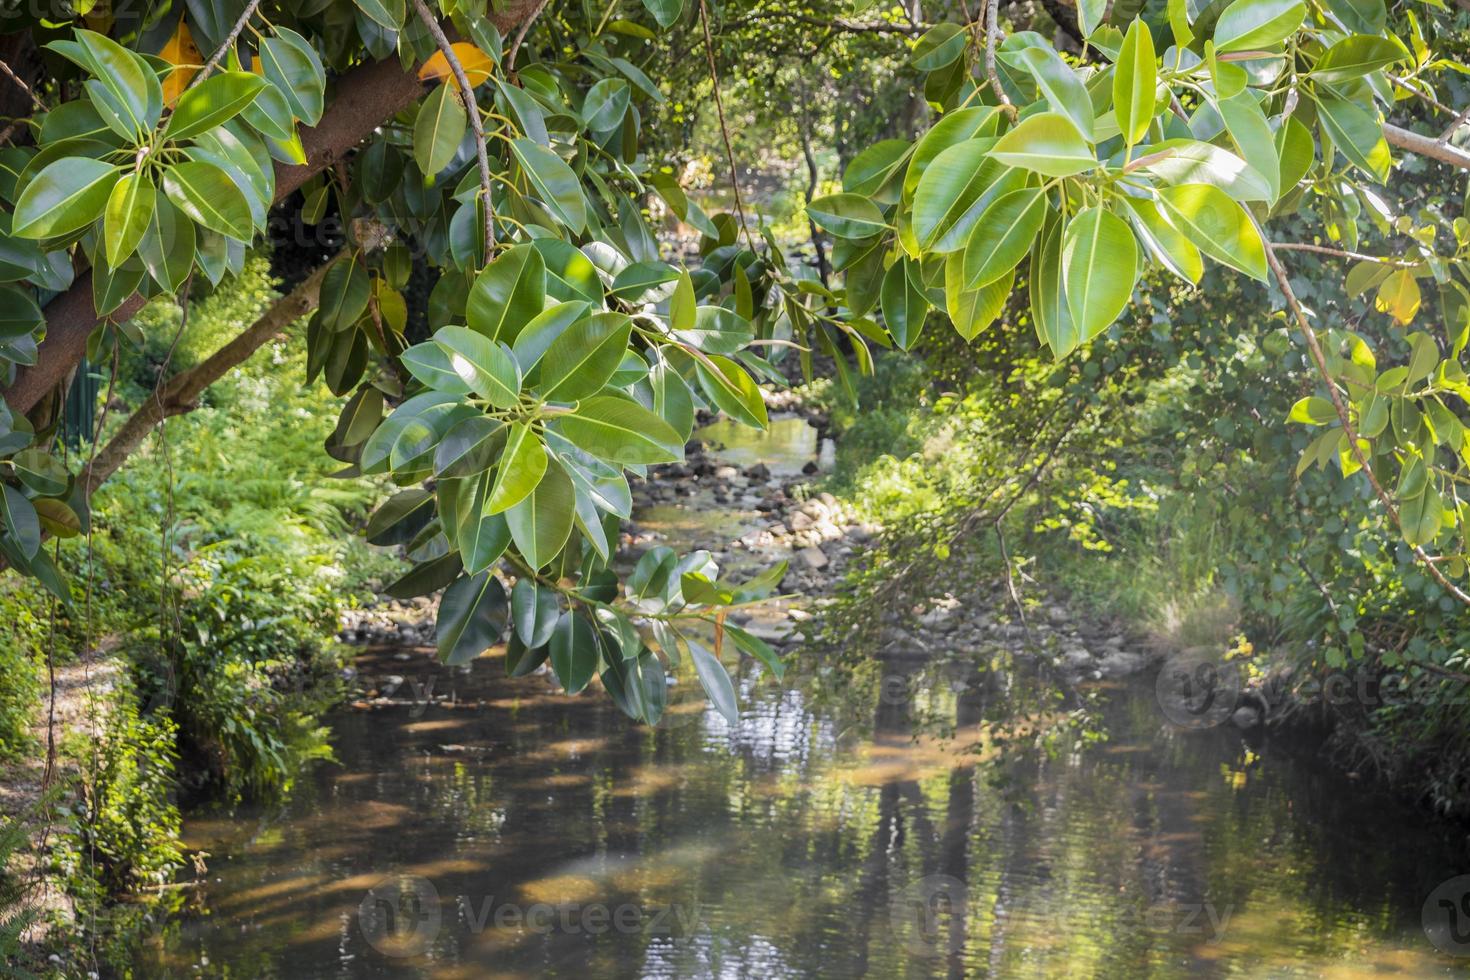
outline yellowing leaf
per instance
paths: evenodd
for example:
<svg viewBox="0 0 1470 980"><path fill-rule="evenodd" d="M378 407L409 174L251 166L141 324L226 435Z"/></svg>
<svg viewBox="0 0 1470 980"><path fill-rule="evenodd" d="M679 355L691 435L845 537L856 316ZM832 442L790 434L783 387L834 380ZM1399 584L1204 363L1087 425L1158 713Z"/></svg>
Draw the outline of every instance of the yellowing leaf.
<svg viewBox="0 0 1470 980"><path fill-rule="evenodd" d="M162 90L166 106L173 106L203 65L204 58L194 41L187 25L181 16L175 32L159 53L159 57L176 67L162 82Z"/></svg>
<svg viewBox="0 0 1470 980"><path fill-rule="evenodd" d="M472 86L477 86L490 78L493 74L495 63L490 56L473 44L465 42L455 42L451 46ZM458 83L443 51L438 51L419 69L418 77L422 80L446 81L457 89Z"/></svg>
<svg viewBox="0 0 1470 980"><path fill-rule="evenodd" d="M1421 300L1421 292L1411 272L1406 269L1399 269L1385 279L1378 290L1375 306L1378 311L1388 313L1400 324L1407 324L1412 321L1420 306Z"/></svg>

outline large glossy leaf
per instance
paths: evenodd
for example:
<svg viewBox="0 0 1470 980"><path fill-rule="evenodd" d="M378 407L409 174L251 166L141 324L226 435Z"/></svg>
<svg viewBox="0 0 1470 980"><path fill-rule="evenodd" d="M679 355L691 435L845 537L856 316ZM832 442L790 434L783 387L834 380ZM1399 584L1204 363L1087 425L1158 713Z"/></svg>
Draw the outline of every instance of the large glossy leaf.
<svg viewBox="0 0 1470 980"><path fill-rule="evenodd" d="M583 122L591 133L607 133L620 126L631 102L631 88L626 80L619 78L603 78L593 84L586 95L582 111Z"/></svg>
<svg viewBox="0 0 1470 980"><path fill-rule="evenodd" d="M478 574L462 577L453 583L445 592L440 603L437 625L437 642L440 659L450 665L465 664L476 658L500 640L506 628L508 608L504 587L490 570Z"/></svg>
<svg viewBox="0 0 1470 980"><path fill-rule="evenodd" d="M120 168L102 161L81 157L67 157L52 162L30 179L20 194L12 217L11 234L22 238L39 239L62 236L83 228L102 215L114 185L120 177Z"/></svg>
<svg viewBox="0 0 1470 980"><path fill-rule="evenodd" d="M540 363L539 390L545 399L553 401L572 401L592 395L601 390L616 370L627 348L631 330L631 320L621 313L600 313L575 322L551 343Z"/></svg>
<svg viewBox="0 0 1470 980"><path fill-rule="evenodd" d="M880 141L864 150L851 160L843 174L843 191L870 197L881 197L881 204L892 204L898 201L898 188L894 179L899 171L909 159L913 144L906 140L891 139Z"/></svg>
<svg viewBox="0 0 1470 980"><path fill-rule="evenodd" d="M1262 281L1267 279L1266 259L1262 240L1249 215L1242 206L1213 186L1194 184L1161 188L1158 193L1162 211L1169 221L1206 254L1224 264Z"/></svg>
<svg viewBox="0 0 1470 980"><path fill-rule="evenodd" d="M461 492L457 507L455 537L466 570L471 574L476 574L491 567L505 551L510 542L509 528L504 514L491 511L491 503L498 475L486 472L467 482L470 488Z"/></svg>
<svg viewBox="0 0 1470 980"><path fill-rule="evenodd" d="M553 670L568 694L579 694L587 686L596 670L599 657L599 647L596 629L585 617L568 612L562 614L555 626L550 641L550 658Z"/></svg>
<svg viewBox="0 0 1470 980"><path fill-rule="evenodd" d="M162 188L170 200L194 222L228 237L247 242L254 236L250 207L243 192L220 168L208 163L191 161L176 164L163 171Z"/></svg>
<svg viewBox="0 0 1470 980"><path fill-rule="evenodd" d="M887 227L880 210L871 200L858 194L840 193L817 198L811 201L806 208L807 215L820 227L840 238L860 239L881 233Z"/></svg>
<svg viewBox="0 0 1470 980"><path fill-rule="evenodd" d="M1280 195L1281 164L1277 154L1274 135L1259 104L1249 92L1243 92L1230 98L1218 101L1217 107L1232 139L1251 169L1263 177L1269 188L1268 202L1274 203Z"/></svg>
<svg viewBox="0 0 1470 980"><path fill-rule="evenodd" d="M1050 105L1054 110L1070 119L1078 131L1086 138L1093 137L1094 114L1092 103L1085 86L1078 76L1051 47L1029 46L1016 53L1019 59L1030 72ZM1125 43L1125 59L1128 53ZM1152 63L1150 46L1150 68Z"/></svg>
<svg viewBox="0 0 1470 980"><path fill-rule="evenodd" d="M187 279L195 258L197 237L196 226L164 195L156 194L152 215L138 246L138 254L151 277L167 292L176 292Z"/></svg>
<svg viewBox="0 0 1470 980"><path fill-rule="evenodd" d="M45 322L39 306L29 293L13 286L0 286L0 343L7 343L29 334Z"/></svg>
<svg viewBox="0 0 1470 980"><path fill-rule="evenodd" d="M1199 249L1161 214L1156 204L1152 200L1123 197L1138 236L1155 260L1181 278L1191 283L1197 283L1203 273L1203 262Z"/></svg>
<svg viewBox="0 0 1470 980"><path fill-rule="evenodd" d="M36 509L20 490L7 484L0 487L0 522L6 534L27 560L35 557L41 546L41 531L39 518Z"/></svg>
<svg viewBox="0 0 1470 980"><path fill-rule="evenodd" d="M1026 171L1009 168L990 157L988 152L994 140L981 139L962 142L943 151L928 165L914 192L912 212L912 228L916 241L926 249L941 253L951 252L962 248L985 208L996 198L1023 185L1028 176Z"/></svg>
<svg viewBox="0 0 1470 980"><path fill-rule="evenodd" d="M1317 101L1321 123L1333 142L1346 158L1370 176L1381 182L1386 180L1392 163L1391 152L1383 135L1381 119L1375 110L1345 99L1321 97Z"/></svg>
<svg viewBox="0 0 1470 980"><path fill-rule="evenodd" d="M370 299L371 284L369 274L356 253L345 255L335 261L324 276L320 292L320 313L323 323L331 330L344 330L353 325L366 312Z"/></svg>
<svg viewBox="0 0 1470 980"><path fill-rule="evenodd" d="M518 138L511 143L513 151L536 194L556 218L574 234L580 234L586 226L586 203L577 176L563 160L549 149L524 138Z"/></svg>
<svg viewBox="0 0 1470 980"><path fill-rule="evenodd" d="M689 639L687 643L692 661L701 684L710 700L730 725L739 724L738 699L727 670L713 654L696 641Z"/></svg>
<svg viewBox="0 0 1470 980"><path fill-rule="evenodd" d="M1030 116L999 138L989 154L1007 166L1023 168L1046 176L1059 177L1070 176L1096 168L1098 164L1095 154L1073 122L1064 115L1048 112Z"/></svg>
<svg viewBox="0 0 1470 980"><path fill-rule="evenodd" d="M532 493L505 512L512 539L519 552L533 568L540 568L550 563L566 544L572 528L575 508L575 491L571 479L559 463L551 463Z"/></svg>
<svg viewBox="0 0 1470 980"><path fill-rule="evenodd" d="M542 312L546 294L546 267L540 252L529 245L517 245L502 253L479 274L471 288L466 313L469 327L494 340L514 344L523 327Z"/></svg>
<svg viewBox="0 0 1470 980"><path fill-rule="evenodd" d="M522 577L516 581L511 594L511 603L514 626L517 635L528 648L539 647L549 642L558 621L560 612L555 589L539 585L531 578Z"/></svg>
<svg viewBox="0 0 1470 980"><path fill-rule="evenodd" d="M1155 49L1149 27L1139 18L1135 18L1124 40L1113 78L1113 91L1115 111L1119 128L1127 145L1134 145L1145 137L1154 114L1157 84L1157 67Z"/></svg>
<svg viewBox="0 0 1470 980"><path fill-rule="evenodd" d="M402 27L406 11L406 0L354 0L355 5L366 17L387 30L395 32Z"/></svg>
<svg viewBox="0 0 1470 980"><path fill-rule="evenodd" d="M503 455L496 471L491 493L486 502L485 509L489 514L502 513L530 495L542 479L548 467L546 452L542 442L529 425L523 422L515 422L510 426Z"/></svg>
<svg viewBox="0 0 1470 980"><path fill-rule="evenodd" d="M88 89L105 120L110 116L126 124L117 128L120 135L137 137L151 130L160 118L163 106L161 86L156 75L144 59L106 36L87 30L77 30L76 39L86 51L94 67L95 81L88 83Z"/></svg>
<svg viewBox="0 0 1470 980"><path fill-rule="evenodd" d="M259 76L248 72L230 71L216 74L183 93L165 125L164 138L174 140L187 139L209 130L235 117L256 99L268 83Z"/></svg>
<svg viewBox="0 0 1470 980"><path fill-rule="evenodd" d="M694 311L694 323L686 329L676 329L673 334L681 341L709 354L732 354L746 347L754 337L754 330L750 322L729 309L722 307L700 306Z"/></svg>
<svg viewBox="0 0 1470 980"><path fill-rule="evenodd" d="M413 148L414 158L421 172L431 178L443 171L454 157L465 135L467 124L465 109L459 97L450 87L441 85L435 88L423 102L415 121L413 133Z"/></svg>
<svg viewBox="0 0 1470 980"><path fill-rule="evenodd" d="M1305 4L1298 0L1236 0L1223 11L1216 23L1213 40L1216 50L1222 53L1270 48L1292 34L1300 27L1306 12Z"/></svg>
<svg viewBox="0 0 1470 980"><path fill-rule="evenodd" d="M683 458L684 438L655 413L628 399L615 396L596 396L580 403L575 413L560 417L557 422L558 431L579 448L599 458L622 465L633 465L675 462Z"/></svg>
<svg viewBox="0 0 1470 980"><path fill-rule="evenodd" d="M1137 244L1125 220L1100 207L1092 207L1082 211L1070 220L1065 228L1062 245L1063 272L1070 313L1085 343L1112 323L1127 304L1138 277Z"/></svg>
<svg viewBox="0 0 1470 980"><path fill-rule="evenodd" d="M684 8L683 0L643 0L643 5L647 8L661 28L666 29L674 24L682 14Z"/></svg>
<svg viewBox="0 0 1470 980"><path fill-rule="evenodd" d="M107 263L115 268L134 253L146 230L154 210L156 191L147 174L141 171L124 175L113 187L104 210L104 240Z"/></svg>
<svg viewBox="0 0 1470 980"><path fill-rule="evenodd" d="M1208 184L1218 188L1237 201L1266 201L1272 198L1271 184L1237 155L1219 146L1190 139L1169 140L1149 147L1145 156L1140 158L1143 169L1171 184Z"/></svg>
<svg viewBox="0 0 1470 980"><path fill-rule="evenodd" d="M973 106L945 113L917 142L904 177L903 193L910 196L914 194L920 180L932 162L943 152L953 146L978 137L987 137L993 134L998 122L999 108L991 106Z"/></svg>
<svg viewBox="0 0 1470 980"><path fill-rule="evenodd" d="M967 287L983 286L1000 278L1015 267L1026 254L1042 226L1048 207L1045 194L1040 188L1031 187L1010 192L993 201L976 224L964 251L964 274Z"/></svg>
<svg viewBox="0 0 1470 980"><path fill-rule="evenodd" d="M293 115L309 126L314 126L320 121L324 106L325 74L319 57L309 42L299 34L287 28L278 26L275 37L268 37L260 43L258 56L260 68L265 77L284 98Z"/></svg>
<svg viewBox="0 0 1470 980"><path fill-rule="evenodd" d="M435 450L434 473L441 478L456 478L480 474L492 467L503 449L508 432L506 425L500 420L481 415L475 415L457 423L448 430Z"/></svg>
<svg viewBox="0 0 1470 980"><path fill-rule="evenodd" d="M1409 53L1401 41L1392 35L1384 36L1353 35L1332 45L1317 61L1310 74L1312 78L1328 82L1349 81L1409 58Z"/></svg>
<svg viewBox="0 0 1470 980"><path fill-rule="evenodd" d="M760 389L748 373L735 362L725 357L715 355L695 362L696 375L701 389L718 408L745 424L764 429L768 426L768 417Z"/></svg>
<svg viewBox="0 0 1470 980"><path fill-rule="evenodd" d="M1061 259L1062 221L1053 218L1043 229L1032 254L1030 265L1030 291L1031 309L1039 340L1051 348L1054 358L1059 360L1076 349L1080 342L1080 333L1072 320L1066 295Z"/></svg>
<svg viewBox="0 0 1470 980"><path fill-rule="evenodd" d="M504 410L515 406L520 398L521 376L519 365L508 347L468 328L450 325L436 331L432 340L449 354L450 366L471 391L483 398L493 407Z"/></svg>
<svg viewBox="0 0 1470 980"><path fill-rule="evenodd" d="M906 256L893 263L885 275L881 291L881 305L885 323L896 344L905 351L911 349L922 331L930 305L919 281L918 264Z"/></svg>
<svg viewBox="0 0 1470 980"><path fill-rule="evenodd" d="M962 251L949 254L945 262L945 286L946 310L955 329L965 341L970 341L999 317L1014 286L1014 272L1009 273L987 285L967 288L964 281Z"/></svg>

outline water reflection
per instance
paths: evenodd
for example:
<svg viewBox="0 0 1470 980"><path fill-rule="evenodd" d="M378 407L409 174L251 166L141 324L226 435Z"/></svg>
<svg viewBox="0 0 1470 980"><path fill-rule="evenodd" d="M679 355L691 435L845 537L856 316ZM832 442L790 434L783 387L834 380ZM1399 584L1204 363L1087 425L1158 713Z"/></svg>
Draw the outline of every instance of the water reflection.
<svg viewBox="0 0 1470 980"><path fill-rule="evenodd" d="M485 656L467 671L439 668L425 650L403 663L384 650L363 660L363 671L434 679L449 703L338 712L332 719L339 765L319 767L284 813L203 816L188 823L189 844L216 854L194 910L139 954L143 975L209 975L292 977L353 976L1154 977L1456 975L1421 932L1420 904L1436 883L1468 868L1444 830L1281 754L1255 754L1226 730L1174 734L1155 710L1146 681L1110 691L1104 710L1111 741L1057 754L997 752L991 724L1012 715L1028 682L983 652L932 665L900 660L884 665L913 695L817 706L806 683L777 688L745 665L741 723L732 727L693 697L669 728L632 728L604 697L563 698L544 677L505 680L499 656Z"/></svg>

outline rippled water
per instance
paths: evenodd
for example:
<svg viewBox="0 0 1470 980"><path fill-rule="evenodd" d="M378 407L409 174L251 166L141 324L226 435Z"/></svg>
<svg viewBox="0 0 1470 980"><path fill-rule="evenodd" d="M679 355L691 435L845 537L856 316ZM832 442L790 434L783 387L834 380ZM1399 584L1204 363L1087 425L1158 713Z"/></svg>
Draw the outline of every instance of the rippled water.
<svg viewBox="0 0 1470 980"><path fill-rule="evenodd" d="M1423 903L1438 883L1470 870L1461 835L1268 745L1251 748L1229 729L1178 732L1159 713L1148 678L1104 689L1105 741L1053 755L999 749L993 731L1041 690L998 649L955 653L926 664L893 660L856 693L834 698L811 678L778 686L747 663L739 668L742 720L733 728L707 707L688 677L672 690L668 725L636 729L600 694L566 698L543 676L507 680L498 650L462 670L442 668L424 649L371 651L358 668L412 703L332 714L337 763L316 765L285 810L197 815L185 825L189 844L211 853L206 885L194 892L190 909L138 952L142 976L319 977L1331 977L1464 975L1467 963L1439 953L1423 932ZM1057 710L1043 699L1031 716L1043 720Z"/></svg>

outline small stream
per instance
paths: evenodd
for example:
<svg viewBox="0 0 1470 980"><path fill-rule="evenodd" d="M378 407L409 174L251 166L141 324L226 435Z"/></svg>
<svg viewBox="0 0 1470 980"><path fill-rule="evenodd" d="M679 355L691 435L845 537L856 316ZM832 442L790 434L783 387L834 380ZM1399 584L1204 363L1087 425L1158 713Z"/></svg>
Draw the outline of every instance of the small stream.
<svg viewBox="0 0 1470 980"><path fill-rule="evenodd" d="M184 913L137 952L140 976L317 977L1249 977L1464 976L1470 961L1439 952L1424 932L1426 900L1440 883L1470 871L1462 835L1325 770L1321 762L1243 740L1229 727L1182 732L1160 714L1151 677L1100 683L1107 739L1072 753L1003 755L983 733L1047 694L1000 648L885 661L880 697L843 703L801 679L780 687L748 661L736 673L743 713L734 727L707 706L692 679L671 687L669 713L660 728L634 727L599 693L568 699L547 676L506 679L499 649L458 670L437 665L430 647L366 651L357 669L412 703L330 714L336 762L316 764L284 808L197 814L185 823L188 846L208 851L208 874ZM731 464L794 472L821 452L810 427L782 426L763 443L738 430L705 434ZM682 543L728 539L741 533L741 507L713 511L671 506L638 518Z"/></svg>

